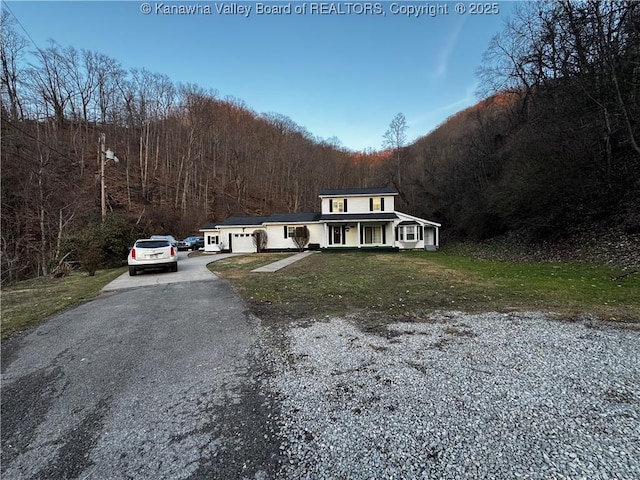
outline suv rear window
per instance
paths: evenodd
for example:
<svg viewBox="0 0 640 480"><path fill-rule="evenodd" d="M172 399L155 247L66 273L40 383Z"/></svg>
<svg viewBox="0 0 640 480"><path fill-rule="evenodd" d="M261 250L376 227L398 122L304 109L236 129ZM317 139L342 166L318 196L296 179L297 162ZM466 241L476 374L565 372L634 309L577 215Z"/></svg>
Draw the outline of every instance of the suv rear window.
<svg viewBox="0 0 640 480"><path fill-rule="evenodd" d="M147 248L151 249L156 248L169 247L170 245L169 241L165 240L143 240L145 241L140 241L136 242L135 247L136 248Z"/></svg>

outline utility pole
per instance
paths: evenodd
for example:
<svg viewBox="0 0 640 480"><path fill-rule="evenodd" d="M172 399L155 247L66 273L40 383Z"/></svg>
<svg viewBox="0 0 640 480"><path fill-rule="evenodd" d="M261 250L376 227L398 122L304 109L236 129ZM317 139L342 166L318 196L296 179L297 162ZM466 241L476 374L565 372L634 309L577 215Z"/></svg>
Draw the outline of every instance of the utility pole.
<svg viewBox="0 0 640 480"><path fill-rule="evenodd" d="M105 165L108 160L112 160L116 163L119 163L119 159L115 156L113 151L110 149L105 150L105 134L101 133L99 139L99 159L101 171L100 175L101 177L101 219L103 224L105 222L106 214L106 206L105 183Z"/></svg>
<svg viewBox="0 0 640 480"><path fill-rule="evenodd" d="M102 133L99 138L99 159L101 170L101 219L103 224L105 222L106 214L106 208L105 185L105 165L106 161L105 156L105 135L106 134Z"/></svg>

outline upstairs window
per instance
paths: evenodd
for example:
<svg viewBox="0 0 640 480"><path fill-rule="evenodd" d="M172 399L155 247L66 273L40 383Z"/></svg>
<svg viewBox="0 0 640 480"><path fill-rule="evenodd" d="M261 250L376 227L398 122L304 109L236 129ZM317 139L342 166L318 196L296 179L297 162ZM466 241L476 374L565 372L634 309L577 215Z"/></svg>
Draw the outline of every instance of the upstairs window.
<svg viewBox="0 0 640 480"><path fill-rule="evenodd" d="M382 197L378 197L374 198L370 198L369 201L369 210L372 211L384 211L384 198Z"/></svg>
<svg viewBox="0 0 640 480"><path fill-rule="evenodd" d="M348 211L347 210L347 200L345 199L331 199L330 202L330 212L339 213Z"/></svg>

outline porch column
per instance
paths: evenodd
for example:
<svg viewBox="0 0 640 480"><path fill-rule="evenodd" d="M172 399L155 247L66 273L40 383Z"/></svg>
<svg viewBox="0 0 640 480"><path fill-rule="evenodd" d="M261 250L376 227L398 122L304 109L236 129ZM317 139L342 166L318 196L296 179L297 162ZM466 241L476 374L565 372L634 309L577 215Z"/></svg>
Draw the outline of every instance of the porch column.
<svg viewBox="0 0 640 480"><path fill-rule="evenodd" d="M436 248L439 248L439 227L436 226L435 229L435 244Z"/></svg>
<svg viewBox="0 0 640 480"><path fill-rule="evenodd" d="M357 244L358 248L361 248L361 239L362 237L361 224L359 221L357 224Z"/></svg>
<svg viewBox="0 0 640 480"><path fill-rule="evenodd" d="M390 222L391 226L392 243L392 247L394 248L397 246L396 243L397 240L396 235L396 230L397 226L396 225L394 221Z"/></svg>

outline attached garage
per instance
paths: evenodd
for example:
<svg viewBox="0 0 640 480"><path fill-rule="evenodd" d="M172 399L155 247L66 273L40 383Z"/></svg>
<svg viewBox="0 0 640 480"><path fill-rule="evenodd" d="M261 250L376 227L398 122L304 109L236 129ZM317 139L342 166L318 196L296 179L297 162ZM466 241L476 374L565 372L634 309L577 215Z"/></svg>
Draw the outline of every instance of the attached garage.
<svg viewBox="0 0 640 480"><path fill-rule="evenodd" d="M256 253L256 246L255 246L252 233L248 233L228 233L228 244L230 252L235 253Z"/></svg>
<svg viewBox="0 0 640 480"><path fill-rule="evenodd" d="M253 232L261 227L267 217L231 217L223 222L216 224L208 224L200 230L204 232L206 238L207 234L216 235L216 245L209 251L222 251L236 253L256 253L256 247L253 240Z"/></svg>

